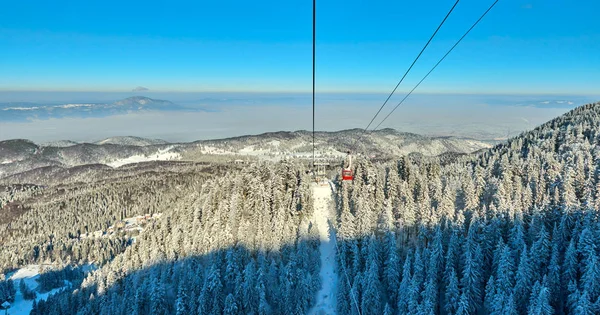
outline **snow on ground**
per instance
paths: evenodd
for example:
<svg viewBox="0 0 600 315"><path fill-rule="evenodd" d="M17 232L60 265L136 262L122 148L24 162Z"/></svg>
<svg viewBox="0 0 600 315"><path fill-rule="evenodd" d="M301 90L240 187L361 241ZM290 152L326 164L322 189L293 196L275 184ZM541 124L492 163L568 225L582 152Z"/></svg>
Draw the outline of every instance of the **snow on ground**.
<svg viewBox="0 0 600 315"><path fill-rule="evenodd" d="M300 142L296 144L295 144L290 147L290 150L296 150L298 149L306 146L309 145L309 143L304 142ZM311 146L312 144L312 143L310 144Z"/></svg>
<svg viewBox="0 0 600 315"><path fill-rule="evenodd" d="M259 155L271 153L271 151L270 150L262 149L255 149L255 147L254 145L250 145L243 148L238 151L239 154L250 155Z"/></svg>
<svg viewBox="0 0 600 315"><path fill-rule="evenodd" d="M238 151L237 154L240 155L253 156L263 160L266 160L276 162L282 159L282 156L277 156L282 153L280 153L276 151L274 151L270 149L256 149L254 145L250 145L243 148Z"/></svg>
<svg viewBox="0 0 600 315"><path fill-rule="evenodd" d="M464 140L465 144L468 145L471 150L472 151L476 151L482 148L491 148L494 146L488 143L484 143L480 141L472 140Z"/></svg>
<svg viewBox="0 0 600 315"><path fill-rule="evenodd" d="M125 232L130 232L136 230L141 233L144 229L142 226L158 219L162 216L162 213L151 214L139 215L135 217L125 218L119 221L117 226L113 225L109 226L106 230L99 230L92 232L87 233L83 233L78 237L82 238L102 238L111 236L120 231Z"/></svg>
<svg viewBox="0 0 600 315"><path fill-rule="evenodd" d="M36 281L35 280L39 274L39 270L40 266L38 265L29 265L27 266L22 268L18 270L13 274L9 278L16 282L15 283L23 279L28 286L28 287L33 288L37 286L38 285Z"/></svg>
<svg viewBox="0 0 600 315"><path fill-rule="evenodd" d="M200 152L203 154L222 154L224 155L235 154L235 152L216 147L208 145L201 145L200 148Z"/></svg>
<svg viewBox="0 0 600 315"><path fill-rule="evenodd" d="M282 142L278 140L273 140L268 142L260 144L252 144L244 146L240 149L232 147L218 147L207 145L199 145L200 153L204 154L225 155L250 156L263 160L277 162L283 159L292 158L296 158L305 159L312 158L314 152L310 151L297 151L299 148L308 146L308 144L303 142L299 144L294 145L289 148L282 148ZM319 149L316 153L316 157L321 158L339 159L341 157L345 157L346 153L339 152L334 148L330 146L328 147Z"/></svg>
<svg viewBox="0 0 600 315"><path fill-rule="evenodd" d="M170 152L173 148L173 146L158 151L154 154L148 155L149 156L143 155L134 155L126 158L120 159L107 163L107 165L114 168L119 167L123 165L134 163L154 161L177 160L181 158L180 154L175 152Z"/></svg>
<svg viewBox="0 0 600 315"><path fill-rule="evenodd" d="M326 186L313 183L312 190L315 203L315 209L312 220L318 229L321 243L319 248L321 259L321 268L319 274L321 278L322 285L317 295L317 301L314 307L307 313L316 315L329 314L335 314L336 306L336 295L338 278L335 272L335 258L336 252L334 240L331 239L335 236L335 231L330 228L330 222L333 222L335 217L334 205L332 197L332 188L329 182Z"/></svg>
<svg viewBox="0 0 600 315"><path fill-rule="evenodd" d="M11 274L9 278L14 281L14 285L16 289L15 301L8 310L8 314L13 315L29 315L33 307L33 300L25 300L22 295L19 289L19 285L21 278L30 289L35 290L37 295L36 301L45 300L51 295L60 291L65 287L59 288L43 293L37 292L38 283L36 280L39 276L40 265L28 265Z"/></svg>

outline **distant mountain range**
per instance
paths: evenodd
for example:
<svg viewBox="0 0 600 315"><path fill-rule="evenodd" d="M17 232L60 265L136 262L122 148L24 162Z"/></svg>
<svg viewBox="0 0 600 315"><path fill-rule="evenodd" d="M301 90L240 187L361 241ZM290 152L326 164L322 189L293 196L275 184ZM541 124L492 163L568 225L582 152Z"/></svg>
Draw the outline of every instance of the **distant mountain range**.
<svg viewBox="0 0 600 315"><path fill-rule="evenodd" d="M77 117L88 117L105 116L136 111L161 110L185 110L186 108L166 100L161 100L140 96L135 96L110 103L72 103L48 104L25 102L16 102L0 103L0 121L22 120L34 118L41 119L55 118L76 116Z"/></svg>
<svg viewBox="0 0 600 315"><path fill-rule="evenodd" d="M99 141L92 142L92 144L98 144L96 145L110 144L130 146L144 146L162 144L168 144L168 142L160 139L151 139L139 137L129 136L119 136L107 138ZM61 140L57 141L46 142L38 145L44 147L70 147L81 143L69 140Z"/></svg>
<svg viewBox="0 0 600 315"><path fill-rule="evenodd" d="M67 140L38 144L22 139L0 141L0 181L35 182L34 178L39 178L39 172L29 172L37 169L43 173L48 170L66 169L77 167L76 170L83 170L78 166L103 164L115 167L133 163L170 160L205 161L209 157L217 157L221 160L241 159L254 160L307 159L312 158L312 133L307 131L283 132L283 131L223 139L198 141L187 143L169 143L163 140L134 137L113 137L91 143L79 143ZM464 154L491 147L491 143L471 139L447 137L429 137L408 133L404 133L391 129L385 129L363 135L361 128L334 132L319 132L315 133L316 156L320 159L335 163L341 162L346 155L348 150L380 160L391 159L400 155L417 154L427 156L435 156L443 154ZM13 177L24 172L37 175L34 177ZM126 102L138 102L133 99Z"/></svg>

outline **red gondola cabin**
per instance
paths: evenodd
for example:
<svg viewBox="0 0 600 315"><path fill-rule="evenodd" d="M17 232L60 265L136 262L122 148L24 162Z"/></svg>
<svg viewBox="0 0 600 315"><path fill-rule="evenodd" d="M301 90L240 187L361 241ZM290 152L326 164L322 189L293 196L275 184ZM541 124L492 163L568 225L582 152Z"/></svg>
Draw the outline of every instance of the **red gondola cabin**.
<svg viewBox="0 0 600 315"><path fill-rule="evenodd" d="M342 172L342 180L346 180L351 181L353 180L353 174L352 170L348 169L343 169Z"/></svg>
<svg viewBox="0 0 600 315"><path fill-rule="evenodd" d="M343 167L342 170L342 180L345 181L352 181L353 179L352 162L352 158L349 150L348 153L348 162L347 167Z"/></svg>

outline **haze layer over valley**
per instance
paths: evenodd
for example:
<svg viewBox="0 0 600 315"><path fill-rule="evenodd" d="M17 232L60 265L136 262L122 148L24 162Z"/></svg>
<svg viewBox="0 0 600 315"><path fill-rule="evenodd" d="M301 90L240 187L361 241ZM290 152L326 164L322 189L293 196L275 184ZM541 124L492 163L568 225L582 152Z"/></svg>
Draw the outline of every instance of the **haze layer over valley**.
<svg viewBox="0 0 600 315"><path fill-rule="evenodd" d="M118 136L133 136L164 139L170 142L186 142L233 137L268 132L304 130L311 125L310 95L303 93L171 93L149 92L122 93L26 92L0 92L0 140L17 139L29 139L37 143L62 140L73 140L79 142L93 142L101 139ZM390 127L399 131L431 136L450 136L483 140L504 140L560 115L571 109L576 105L594 101L599 96L547 95L513 95L417 94L411 96L381 128ZM373 115L386 96L382 94L320 93L317 98L317 130L334 131L366 127L365 115ZM392 97L391 104L397 101L399 97Z"/></svg>

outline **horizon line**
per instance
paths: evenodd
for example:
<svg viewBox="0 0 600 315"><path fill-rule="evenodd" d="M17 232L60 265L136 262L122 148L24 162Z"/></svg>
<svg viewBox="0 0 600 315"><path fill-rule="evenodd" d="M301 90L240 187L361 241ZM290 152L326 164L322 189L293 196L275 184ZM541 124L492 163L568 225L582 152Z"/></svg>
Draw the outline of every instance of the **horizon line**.
<svg viewBox="0 0 600 315"><path fill-rule="evenodd" d="M55 90L45 89L4 89L0 88L0 93L21 93L25 92L40 93L130 93L134 94L159 93L175 93L180 94L203 93L237 93L260 94L309 94L313 91L305 90L152 90L138 91L117 89L113 90L77 90L59 89ZM596 96L600 97L600 95L593 91L585 92L552 92L534 91L528 92L506 91L475 91L471 92L467 91L425 91L412 93L415 95L500 95L515 96L519 95L528 96ZM390 91L376 90L364 90L360 91L354 90L326 90L322 91L317 91L317 94L351 94L355 95L368 94L386 94ZM397 91L393 95L406 94L410 91Z"/></svg>

